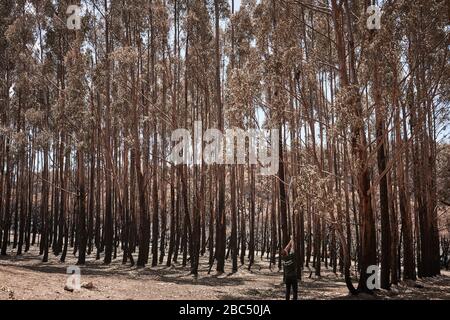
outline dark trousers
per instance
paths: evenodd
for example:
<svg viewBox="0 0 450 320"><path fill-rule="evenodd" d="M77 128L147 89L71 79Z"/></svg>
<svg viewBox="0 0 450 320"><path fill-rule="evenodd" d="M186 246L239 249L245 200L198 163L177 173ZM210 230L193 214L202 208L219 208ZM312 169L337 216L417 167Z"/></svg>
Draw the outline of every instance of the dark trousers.
<svg viewBox="0 0 450 320"><path fill-rule="evenodd" d="M298 280L295 278L287 278L285 279L286 283L286 300L290 300L291 287L292 287L293 293L293 300L297 300L298 290Z"/></svg>

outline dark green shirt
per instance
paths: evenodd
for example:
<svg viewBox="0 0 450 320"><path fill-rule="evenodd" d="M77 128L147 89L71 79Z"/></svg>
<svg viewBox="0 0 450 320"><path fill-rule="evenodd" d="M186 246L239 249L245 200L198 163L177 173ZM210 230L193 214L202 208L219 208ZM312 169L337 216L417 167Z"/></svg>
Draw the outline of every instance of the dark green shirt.
<svg viewBox="0 0 450 320"><path fill-rule="evenodd" d="M295 257L294 253L289 253L287 256L283 257L282 258L283 262L284 274L286 279L288 278L290 279L297 278L297 270Z"/></svg>

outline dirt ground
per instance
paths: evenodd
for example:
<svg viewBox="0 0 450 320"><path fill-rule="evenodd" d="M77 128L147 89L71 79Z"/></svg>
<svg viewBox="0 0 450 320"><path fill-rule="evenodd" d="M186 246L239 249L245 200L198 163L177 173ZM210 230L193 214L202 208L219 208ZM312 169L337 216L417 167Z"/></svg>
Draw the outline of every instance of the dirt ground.
<svg viewBox="0 0 450 320"><path fill-rule="evenodd" d="M0 257L0 300L13 299L53 300L82 299L122 299L126 300L145 299L186 299L190 300L201 299L284 299L284 287L282 283L282 274L277 267L270 270L268 262L257 257L252 271L248 271L245 265L235 274L227 273L217 276L214 271L208 276L207 258L202 258L197 279L189 274L189 268L178 265L170 267L160 266L153 268L148 267L140 269L121 264L121 258L116 259L110 266L103 265L101 260L95 261L93 256L88 258L86 266L81 266L81 284L92 283L94 287L89 289L84 288L70 292L64 289L68 277L66 273L68 265L76 265L76 258L69 253L65 264L60 263L57 258L50 254L49 263L42 263L35 248L30 252L18 257L12 251L9 256ZM303 280L299 284L299 299L450 299L450 272L444 270L441 276L419 280L415 283L402 283L389 291L381 290L372 296L368 295L349 296L348 291L341 276L333 274L330 270L323 269L321 278L310 277L310 270L304 270ZM231 266L227 264L226 270L231 270Z"/></svg>

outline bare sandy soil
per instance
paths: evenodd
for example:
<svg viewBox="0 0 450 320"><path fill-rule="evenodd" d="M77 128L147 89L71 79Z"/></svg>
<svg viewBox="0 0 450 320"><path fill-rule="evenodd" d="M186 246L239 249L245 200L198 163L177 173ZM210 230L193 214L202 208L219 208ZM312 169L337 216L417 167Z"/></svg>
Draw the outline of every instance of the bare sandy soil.
<svg viewBox="0 0 450 320"><path fill-rule="evenodd" d="M34 248L32 251L21 256L16 256L12 251L8 257L0 257L0 300L13 299L53 300L70 299L123 299L127 300L142 299L261 299L284 299L284 287L282 283L282 274L277 267L270 271L268 262L258 257L251 272L243 265L236 274L226 273L218 276L213 272L208 276L208 267L206 258L202 258L197 279L189 274L189 268L178 265L170 267L160 266L153 268L148 267L140 269L121 264L121 259L117 259L109 266L102 265L102 260L96 261L89 256L86 266L81 266L81 284L93 283L94 287L90 289L83 288L70 292L64 289L68 277L66 273L68 265L76 265L76 257L68 255L66 263L59 263L58 258L50 254L49 263L43 263ZM372 296L366 295L350 296L341 276L324 269L320 278L310 277L310 271L305 269L303 279L299 285L299 299L450 299L450 272L444 270L441 276L419 280L415 283L402 283L389 291L381 290ZM227 264L226 270L231 270L231 266Z"/></svg>

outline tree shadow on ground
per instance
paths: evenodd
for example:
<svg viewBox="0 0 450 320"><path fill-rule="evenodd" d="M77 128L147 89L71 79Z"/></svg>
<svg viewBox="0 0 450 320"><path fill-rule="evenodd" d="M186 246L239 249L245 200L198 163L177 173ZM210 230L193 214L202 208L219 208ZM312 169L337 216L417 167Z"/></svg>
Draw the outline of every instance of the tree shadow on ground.
<svg viewBox="0 0 450 320"><path fill-rule="evenodd" d="M281 282L281 277L280 278L280 282L270 284L271 288L252 288L239 291L234 295L227 294L220 296L220 300L269 300L276 299L274 300L284 299L285 291L285 284ZM303 293L307 293L306 297L310 296L312 291L315 293L320 292L319 299L335 299L331 295L336 292L336 289L341 288L346 285L343 279L336 279L335 282L328 282L326 278L318 278L308 282L299 281L299 298L301 298ZM274 276L281 276L275 274Z"/></svg>
<svg viewBox="0 0 450 320"><path fill-rule="evenodd" d="M80 267L82 276L106 276L111 273L116 277L122 277L137 280L144 280L148 278L158 281L172 283L180 285L227 286L237 286L241 285L246 281L253 281L242 277L237 277L233 274L211 275L195 277L189 273L189 268L181 266L160 266L152 268L148 267L140 268L133 266L114 263L107 265L101 264L100 261L90 261ZM36 257L28 257L24 256L19 259L18 256L3 256L0 260L0 266L16 268L18 267L25 270L54 274L67 275L67 267L72 264L52 261L46 262L42 262ZM27 261L27 264L18 264L14 262L22 262Z"/></svg>
<svg viewBox="0 0 450 320"><path fill-rule="evenodd" d="M171 276L160 276L158 279L159 281L173 283L179 285L196 285L216 287L227 286L237 286L242 285L246 282L252 281L252 280L241 278L243 277L219 277L214 275L210 276L202 277L198 277L196 278L191 275L185 275Z"/></svg>

